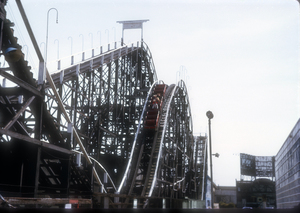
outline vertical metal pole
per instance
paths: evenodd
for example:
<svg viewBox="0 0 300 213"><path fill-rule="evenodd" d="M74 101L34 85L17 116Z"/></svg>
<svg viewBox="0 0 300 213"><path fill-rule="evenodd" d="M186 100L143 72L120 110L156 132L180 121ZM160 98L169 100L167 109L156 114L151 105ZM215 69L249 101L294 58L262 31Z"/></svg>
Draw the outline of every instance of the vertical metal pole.
<svg viewBox="0 0 300 213"><path fill-rule="evenodd" d="M141 46L143 49L143 24L141 27Z"/></svg>
<svg viewBox="0 0 300 213"><path fill-rule="evenodd" d="M46 71L47 63L48 45L48 35L49 19L49 13L51 10L55 10L56 12L56 23L58 23L58 10L55 8L50 8L47 13L47 23L46 38L45 59L44 68L42 78L43 83L46 77L45 75ZM42 79L39 79L39 80L40 81ZM38 76L40 77L40 75ZM41 73L41 70L40 71Z"/></svg>
<svg viewBox="0 0 300 213"><path fill-rule="evenodd" d="M124 36L124 25L122 31L121 45L122 47L124 43L124 38L123 40Z"/></svg>
<svg viewBox="0 0 300 213"><path fill-rule="evenodd" d="M211 206L213 210L214 201L213 190L213 178L212 161L212 151L211 134L211 120L214 116L212 112L211 111L207 111L206 116L207 116L209 120L208 125L209 123L209 135L210 151L210 165L211 181Z"/></svg>
<svg viewBox="0 0 300 213"><path fill-rule="evenodd" d="M211 206L213 210L214 207L214 203L213 188L213 179L212 164L212 150L211 135L211 120L209 117L209 135L210 151L210 165L211 181Z"/></svg>

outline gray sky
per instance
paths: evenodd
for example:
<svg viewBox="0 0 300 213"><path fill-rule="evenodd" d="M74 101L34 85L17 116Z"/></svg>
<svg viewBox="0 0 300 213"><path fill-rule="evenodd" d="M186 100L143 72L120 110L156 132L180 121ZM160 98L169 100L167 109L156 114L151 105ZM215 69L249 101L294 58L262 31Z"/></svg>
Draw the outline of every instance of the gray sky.
<svg viewBox="0 0 300 213"><path fill-rule="evenodd" d="M58 11L58 24L55 23L56 13L53 9L49 14L49 33L48 62L71 55L77 53L89 49L115 41L120 42L122 33L120 24L115 21L149 19L144 25L144 40L150 48L159 79L170 85L183 78L188 85L195 135L205 134L208 128L206 111L211 110L215 116L212 121L212 130L213 152L218 152L221 157L213 159L214 182L218 185L235 185L235 179L240 179L239 153L244 153L261 156L271 156L276 154L299 118L299 3L295 0L152 0L101 0L89 0L85 1L73 0L53 0L49 1L23 0L22 2L36 38L43 52L46 38L47 11L54 6ZM8 18L15 22L15 34L19 39L19 44L28 46L28 60L34 69L38 65L34 51L14 0L9 0L6 8ZM140 38L140 30L125 31L125 43L134 42Z"/></svg>

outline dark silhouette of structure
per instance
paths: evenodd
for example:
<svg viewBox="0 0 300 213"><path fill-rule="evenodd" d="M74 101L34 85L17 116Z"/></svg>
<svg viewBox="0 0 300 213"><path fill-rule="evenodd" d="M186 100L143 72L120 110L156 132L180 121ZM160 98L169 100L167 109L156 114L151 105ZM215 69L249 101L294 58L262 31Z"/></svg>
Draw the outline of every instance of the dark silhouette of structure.
<svg viewBox="0 0 300 213"><path fill-rule="evenodd" d="M164 199L165 208L180 207L184 198L199 199L202 194L204 160L203 149L207 139L195 140L192 130L192 119L186 86L183 81L168 86L157 79L156 72L150 51L145 42L130 46L124 44L104 52L95 53L93 57L77 61L71 56L71 64L50 75L44 64L44 60L36 47L40 62L40 77L45 72L47 81L35 79L13 32L13 24L5 18L5 1L0 1L1 11L1 50L9 66L0 69L0 75L13 84L13 86L2 84L0 88L0 193L8 204L30 206L62 206L66 204L104 208L133 208L136 202L136 208L161 207ZM33 43L35 40L21 3L17 2ZM160 99L155 101L158 106L155 110L150 106L152 99L156 95Z"/></svg>

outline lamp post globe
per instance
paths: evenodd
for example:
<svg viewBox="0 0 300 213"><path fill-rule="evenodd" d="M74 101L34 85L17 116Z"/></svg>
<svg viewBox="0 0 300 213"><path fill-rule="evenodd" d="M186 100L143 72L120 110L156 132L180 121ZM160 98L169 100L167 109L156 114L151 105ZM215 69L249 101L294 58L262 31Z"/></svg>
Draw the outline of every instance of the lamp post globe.
<svg viewBox="0 0 300 213"><path fill-rule="evenodd" d="M206 114L206 116L210 119L212 119L214 116L212 112L211 111L207 111Z"/></svg>

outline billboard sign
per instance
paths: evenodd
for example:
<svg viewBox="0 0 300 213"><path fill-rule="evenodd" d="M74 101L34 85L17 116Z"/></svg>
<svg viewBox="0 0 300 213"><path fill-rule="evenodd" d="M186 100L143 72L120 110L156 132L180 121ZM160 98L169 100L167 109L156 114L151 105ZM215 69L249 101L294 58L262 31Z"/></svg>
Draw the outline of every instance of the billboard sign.
<svg viewBox="0 0 300 213"><path fill-rule="evenodd" d="M240 156L240 161L241 175L253 176L258 177L275 177L274 167L275 161L275 156L255 156L247 154L241 153Z"/></svg>
<svg viewBox="0 0 300 213"><path fill-rule="evenodd" d="M241 175L254 176L256 176L255 163L255 156L250 155L242 153L240 155L240 163Z"/></svg>

